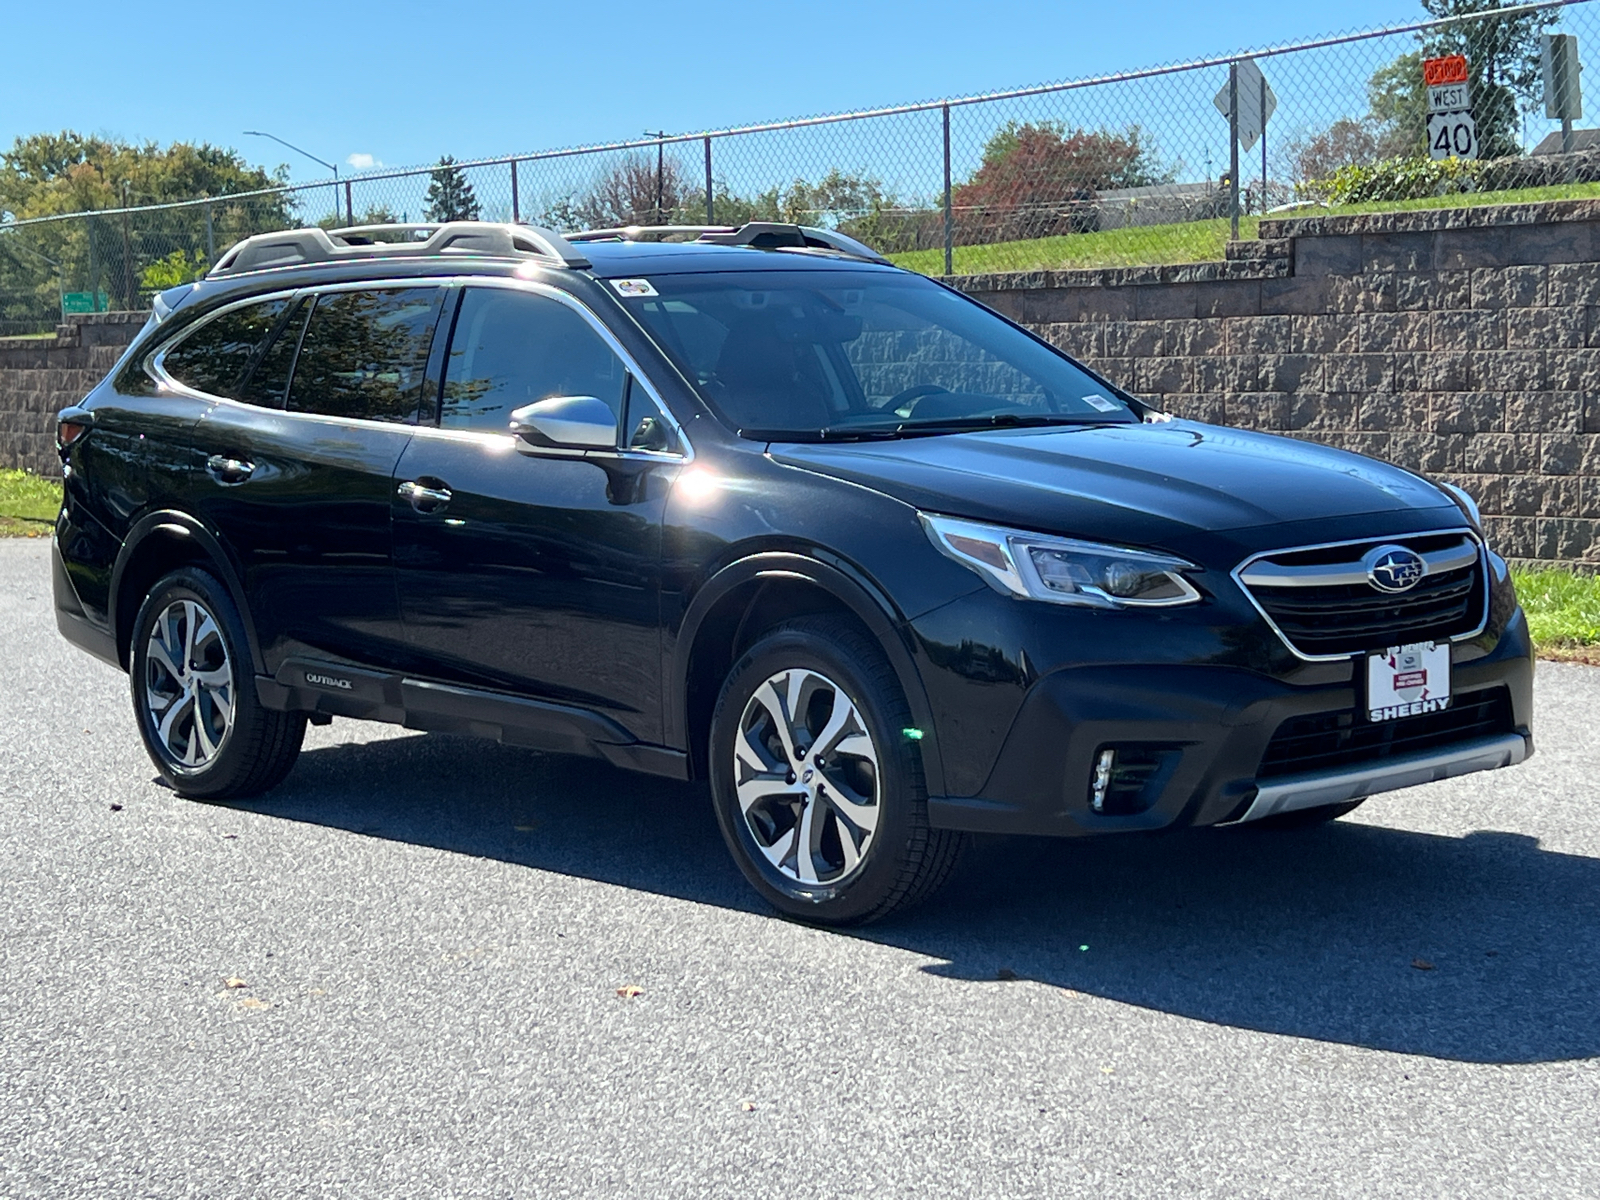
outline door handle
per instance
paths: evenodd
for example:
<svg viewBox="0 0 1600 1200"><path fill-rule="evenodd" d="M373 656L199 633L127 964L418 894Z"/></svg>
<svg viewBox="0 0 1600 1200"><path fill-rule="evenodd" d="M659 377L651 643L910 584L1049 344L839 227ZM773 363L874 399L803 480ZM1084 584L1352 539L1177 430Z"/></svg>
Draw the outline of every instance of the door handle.
<svg viewBox="0 0 1600 1200"><path fill-rule="evenodd" d="M256 468L254 464L244 460L218 455L211 455L207 461L207 472L217 481L226 485L238 484L247 480Z"/></svg>
<svg viewBox="0 0 1600 1200"><path fill-rule="evenodd" d="M399 495L408 501L414 509L420 513L432 513L445 507L453 497L453 493L445 486L431 487L416 481L407 481L400 484L398 488Z"/></svg>

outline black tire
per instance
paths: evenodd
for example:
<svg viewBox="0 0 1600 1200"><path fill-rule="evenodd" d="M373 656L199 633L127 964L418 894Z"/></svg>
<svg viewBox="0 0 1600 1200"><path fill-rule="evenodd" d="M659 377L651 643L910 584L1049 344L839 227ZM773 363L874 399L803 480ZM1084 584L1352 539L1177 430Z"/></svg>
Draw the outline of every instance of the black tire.
<svg viewBox="0 0 1600 1200"><path fill-rule="evenodd" d="M1353 812L1364 803L1363 799L1336 804L1297 810L1279 814L1250 823L1254 827L1265 830L1289 832L1320 827Z"/></svg>
<svg viewBox="0 0 1600 1200"><path fill-rule="evenodd" d="M306 724L305 714L272 711L261 706L254 685L255 672L241 618L226 588L208 572L186 567L161 578L146 596L135 619L129 653L133 707L144 744L161 777L181 796L214 800L246 798L269 791L284 779L299 755ZM163 622L161 643L183 641L182 662L167 656L188 682L178 680L150 643L158 622ZM162 718L174 717L164 735ZM231 720L223 714L231 698ZM189 630L202 635L197 645Z"/></svg>
<svg viewBox="0 0 1600 1200"><path fill-rule="evenodd" d="M835 616L794 619L766 633L736 662L724 684L712 718L709 752L712 795L720 828L738 866L758 892L781 913L809 922L828 925L865 924L927 898L947 879L966 841L962 834L930 828L920 750L903 732L913 723L898 680L875 641L852 622ZM813 713L809 734L822 734L841 690L853 713L834 748L811 746L823 759L800 781L770 717L755 696L772 679L792 673L807 678L811 701L795 705ZM780 786L779 776L803 788L815 784L812 797L777 795L753 805L748 820L739 798L739 786ZM798 878L802 833L813 827L804 819L807 808L820 828L816 853L807 852L815 883ZM745 754L754 746L766 748L771 775L735 761L735 750L750 729ZM870 834L846 820L844 811L864 812L874 810ZM757 830L771 853L788 844L794 852L776 864L764 851ZM789 733L797 750L808 733L803 719ZM875 790L875 804L854 807L849 797L864 797ZM854 855L853 865L844 847L847 836Z"/></svg>

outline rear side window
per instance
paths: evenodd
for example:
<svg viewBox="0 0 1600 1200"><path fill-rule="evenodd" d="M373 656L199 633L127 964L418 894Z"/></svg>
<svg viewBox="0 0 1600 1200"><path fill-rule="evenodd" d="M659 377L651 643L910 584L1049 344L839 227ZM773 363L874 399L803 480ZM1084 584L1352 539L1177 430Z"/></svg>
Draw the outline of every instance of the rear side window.
<svg viewBox="0 0 1600 1200"><path fill-rule="evenodd" d="M208 321L167 351L162 361L163 368L171 378L190 388L212 395L232 398L236 396L238 385L253 356L264 342L289 304L285 298L244 306Z"/></svg>
<svg viewBox="0 0 1600 1200"><path fill-rule="evenodd" d="M511 412L523 406L557 396L594 396L604 401L621 420L628 376L624 364L588 322L571 308L546 296L493 288L468 288L463 298L450 346L439 423L445 428L507 433Z"/></svg>
<svg viewBox="0 0 1600 1200"><path fill-rule="evenodd" d="M429 287L327 293L317 297L301 345L288 395L288 410L347 418L393 422L415 421L438 309L440 289Z"/></svg>
<svg viewBox="0 0 1600 1200"><path fill-rule="evenodd" d="M261 356L240 389L238 398L248 403L273 408L283 408L294 362L312 305L304 299L282 324L278 333Z"/></svg>

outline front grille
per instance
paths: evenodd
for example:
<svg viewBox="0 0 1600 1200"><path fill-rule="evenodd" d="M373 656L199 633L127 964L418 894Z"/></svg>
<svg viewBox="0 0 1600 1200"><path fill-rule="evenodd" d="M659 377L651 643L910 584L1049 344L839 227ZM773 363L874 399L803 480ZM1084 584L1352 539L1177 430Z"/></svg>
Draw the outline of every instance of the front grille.
<svg viewBox="0 0 1600 1200"><path fill-rule="evenodd" d="M1244 585L1291 646L1306 656L1337 656L1379 650L1395 645L1427 641L1441 642L1474 631L1482 623L1486 592L1483 569L1476 542L1460 533L1369 542L1321 550L1279 552L1255 560L1243 571ZM1411 590L1399 594L1382 592L1363 579L1351 582L1350 575L1363 571L1362 558L1371 549L1384 544L1403 546L1441 561L1471 553L1471 562L1450 569L1430 570ZM1249 576L1297 573L1303 581L1289 587ZM1304 582L1321 577L1333 581L1322 584Z"/></svg>
<svg viewBox="0 0 1600 1200"><path fill-rule="evenodd" d="M1457 696L1447 710L1373 724L1351 710L1306 715L1287 719L1276 730L1256 774L1257 779L1358 766L1399 756L1441 748L1456 743L1513 731L1509 692L1502 687Z"/></svg>

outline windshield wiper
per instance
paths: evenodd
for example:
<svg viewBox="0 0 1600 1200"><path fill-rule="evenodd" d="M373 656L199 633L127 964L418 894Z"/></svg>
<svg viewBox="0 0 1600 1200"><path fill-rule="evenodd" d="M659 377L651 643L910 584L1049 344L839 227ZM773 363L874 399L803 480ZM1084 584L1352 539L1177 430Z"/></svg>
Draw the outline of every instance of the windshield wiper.
<svg viewBox="0 0 1600 1200"><path fill-rule="evenodd" d="M1128 422L1108 419L1108 415L1030 414L1003 413L982 416L923 421L907 421L896 427L895 436L913 436L963 432L995 428L1010 428L1120 424Z"/></svg>

